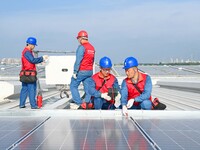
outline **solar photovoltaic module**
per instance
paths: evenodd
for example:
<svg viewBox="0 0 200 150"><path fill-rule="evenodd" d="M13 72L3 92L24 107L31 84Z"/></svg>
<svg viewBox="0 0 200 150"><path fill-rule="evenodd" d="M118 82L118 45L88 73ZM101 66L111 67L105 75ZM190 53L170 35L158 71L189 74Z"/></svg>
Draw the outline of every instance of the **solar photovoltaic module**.
<svg viewBox="0 0 200 150"><path fill-rule="evenodd" d="M146 112L141 112L145 116L138 116L137 111L134 111L127 117L114 114L116 111L89 111L86 113L77 110L75 111L67 111L62 115L50 115L58 112L53 111L47 116L43 116L35 111L36 117L32 114L23 116L0 116L0 149L21 149L19 150L46 149L50 150L59 149L83 149L87 150L94 149L114 149L112 150L140 149L148 150L155 149L199 149L200 145L200 118L192 118L176 117L178 118L168 117L165 118L152 116L151 113L149 118ZM88 112L92 112L92 114L87 114Z"/></svg>
<svg viewBox="0 0 200 150"><path fill-rule="evenodd" d="M198 119L147 119L143 120L135 120L138 124L147 135L162 149L170 150L173 149L179 149L198 150L200 147L200 120Z"/></svg>

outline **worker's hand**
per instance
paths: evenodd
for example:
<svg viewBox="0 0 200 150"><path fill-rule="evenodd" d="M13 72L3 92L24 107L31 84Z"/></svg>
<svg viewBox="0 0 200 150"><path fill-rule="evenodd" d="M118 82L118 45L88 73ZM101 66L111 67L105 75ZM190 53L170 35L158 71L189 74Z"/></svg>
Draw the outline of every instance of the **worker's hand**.
<svg viewBox="0 0 200 150"><path fill-rule="evenodd" d="M107 93L102 93L101 96L101 98L106 99L104 100L110 101L111 99L111 97L107 95L109 94Z"/></svg>
<svg viewBox="0 0 200 150"><path fill-rule="evenodd" d="M128 110L126 106L127 105L123 105L122 110L122 112L124 116L128 116Z"/></svg>
<svg viewBox="0 0 200 150"><path fill-rule="evenodd" d="M72 76L74 79L77 79L77 74L74 73Z"/></svg>
<svg viewBox="0 0 200 150"><path fill-rule="evenodd" d="M128 99L127 108L131 108L133 106L134 100L135 99L130 99L129 101Z"/></svg>
<svg viewBox="0 0 200 150"><path fill-rule="evenodd" d="M121 98L121 94L118 92L117 96L115 98L115 103L114 104L117 109L119 107L121 103L120 98Z"/></svg>
<svg viewBox="0 0 200 150"><path fill-rule="evenodd" d="M48 59L48 55L44 55L43 58L44 61L47 61Z"/></svg>

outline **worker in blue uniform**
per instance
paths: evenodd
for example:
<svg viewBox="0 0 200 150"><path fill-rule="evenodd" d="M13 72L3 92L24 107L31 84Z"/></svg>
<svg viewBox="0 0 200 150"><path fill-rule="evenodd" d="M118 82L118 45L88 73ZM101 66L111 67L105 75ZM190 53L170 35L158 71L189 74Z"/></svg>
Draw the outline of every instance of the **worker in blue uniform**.
<svg viewBox="0 0 200 150"><path fill-rule="evenodd" d="M33 53L33 49L34 51L35 46L37 46L37 42L36 38L32 37L29 37L26 41L26 46L22 52L22 55L21 59L22 63L22 70L27 71L36 71L36 64L40 63L48 59L48 57L47 55L41 56L43 57L34 58ZM27 97L28 95L29 97L30 104L32 109L36 109L38 108L36 102L36 87L37 89L36 81L32 83L28 83L22 82L22 86L20 94L20 102L19 106L20 108L24 108L26 107L25 105Z"/></svg>
<svg viewBox="0 0 200 150"><path fill-rule="evenodd" d="M139 71L138 66L138 62L136 58L132 57L125 58L123 70L124 68L127 76L123 81L121 87L121 101L123 113L125 115L129 114L128 113L127 109L138 109L151 110L152 106L151 97L152 88L152 84L151 77L147 74L143 72Z"/></svg>
<svg viewBox="0 0 200 150"><path fill-rule="evenodd" d="M95 50L93 46L89 43L88 38L88 34L86 31L82 30L78 33L77 38L77 39L80 44L77 49L76 52L76 59L74 65L74 69L70 85L70 89L74 103L71 103L70 106L71 109L80 109L85 108L87 102L88 104L91 96L87 93L86 79L92 76L93 74L93 67L95 54ZM84 101L81 98L78 89L78 87L82 81L84 88L84 90L86 94Z"/></svg>
<svg viewBox="0 0 200 150"><path fill-rule="evenodd" d="M88 89L89 93L92 97L92 98L94 104L94 108L97 109L104 109L106 110L111 109L115 109L119 107L120 103L120 89L117 78L112 74L111 73L112 63L110 59L111 58L104 56L106 57L101 58L99 62L100 70L100 71L95 74L90 78L87 80L87 84L89 87Z"/></svg>

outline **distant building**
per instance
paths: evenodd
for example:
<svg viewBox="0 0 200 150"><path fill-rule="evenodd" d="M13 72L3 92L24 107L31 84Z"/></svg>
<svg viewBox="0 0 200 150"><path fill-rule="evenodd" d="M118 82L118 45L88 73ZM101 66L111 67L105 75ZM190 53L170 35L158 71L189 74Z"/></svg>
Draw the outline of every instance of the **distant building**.
<svg viewBox="0 0 200 150"><path fill-rule="evenodd" d="M3 64L20 64L21 63L21 59L17 58L2 58L1 60L0 58L0 63Z"/></svg>

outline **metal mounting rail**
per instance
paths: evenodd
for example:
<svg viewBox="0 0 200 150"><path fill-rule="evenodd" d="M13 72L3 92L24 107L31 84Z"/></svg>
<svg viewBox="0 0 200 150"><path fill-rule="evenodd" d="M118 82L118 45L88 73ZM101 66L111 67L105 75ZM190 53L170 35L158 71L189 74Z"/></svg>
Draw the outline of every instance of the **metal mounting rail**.
<svg viewBox="0 0 200 150"><path fill-rule="evenodd" d="M155 141L154 143L154 141L142 128L137 122L138 121L136 121L131 117L130 116L131 119L134 123L138 129L146 139L151 145L155 150L161 150L161 149L156 143Z"/></svg>
<svg viewBox="0 0 200 150"><path fill-rule="evenodd" d="M65 51L51 50L35 50L32 52L37 53L55 53L68 54L73 54L76 52L74 51Z"/></svg>
<svg viewBox="0 0 200 150"><path fill-rule="evenodd" d="M7 150L12 150L18 146L16 145L18 145L22 142L33 133L39 128L48 120L52 117L47 117L46 119L39 124L34 128L31 130L26 134L14 143L9 147L8 146Z"/></svg>

